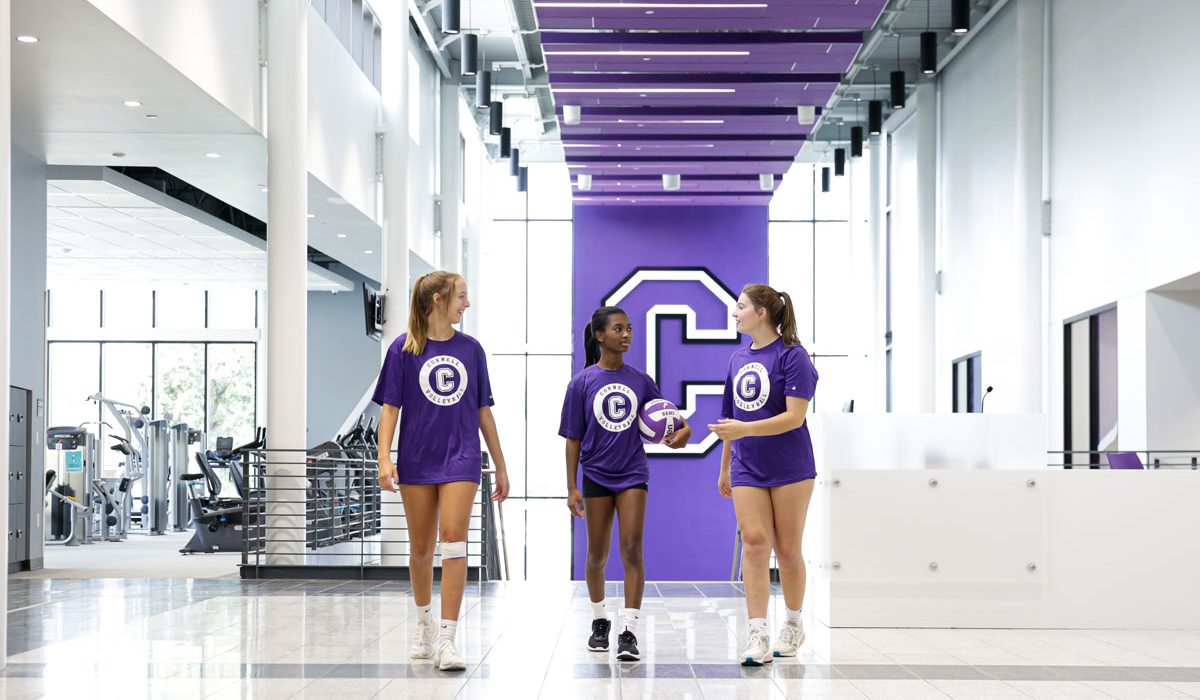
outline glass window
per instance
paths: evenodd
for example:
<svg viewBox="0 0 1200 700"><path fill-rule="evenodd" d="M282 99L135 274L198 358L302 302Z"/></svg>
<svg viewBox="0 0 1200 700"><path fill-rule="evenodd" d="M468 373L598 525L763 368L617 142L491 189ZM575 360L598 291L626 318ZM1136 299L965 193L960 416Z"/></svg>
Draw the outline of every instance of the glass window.
<svg viewBox="0 0 1200 700"><path fill-rule="evenodd" d="M219 288L209 290L207 300L208 314L208 328L217 329L254 329L256 324L256 293L254 289L236 288Z"/></svg>
<svg viewBox="0 0 1200 700"><path fill-rule="evenodd" d="M526 361L524 356L505 356L491 355L488 360L490 377L496 404L492 409L510 477L510 495L518 498L526 496L526 442L525 438L526 410L525 392L526 382Z"/></svg>
<svg viewBox="0 0 1200 700"><path fill-rule="evenodd" d="M528 373L530 380L527 385L526 413L527 445L527 492L529 496L565 496L564 459L564 440L558 434L562 405L567 385L571 377L571 356L529 356L528 361Z"/></svg>
<svg viewBox="0 0 1200 700"><path fill-rule="evenodd" d="M187 286L170 286L155 290L154 318L155 328L183 329L201 329L205 327L205 297L204 290L197 287Z"/></svg>
<svg viewBox="0 0 1200 700"><path fill-rule="evenodd" d="M572 218L572 193L571 178L565 163L531 164L528 172L529 180L528 195L529 219L549 219L566 220Z"/></svg>
<svg viewBox="0 0 1200 700"><path fill-rule="evenodd" d="M373 57L373 70L370 76L373 84L377 90L381 90L382 69L381 54L382 40L381 33L381 29L377 23L374 28Z"/></svg>
<svg viewBox="0 0 1200 700"><path fill-rule="evenodd" d="M525 578L529 580L560 581L570 578L572 549L571 543L572 535L571 515L566 510L565 499L527 500L525 513L528 532L535 533L536 545L526 547ZM510 565L514 561L510 550ZM520 562L516 562L514 570L518 569ZM609 555L619 555L615 552Z"/></svg>
<svg viewBox="0 0 1200 700"><path fill-rule="evenodd" d="M511 175L509 159L503 159L487 166L484 176L487 182L488 210L494 220L524 220L526 216L526 193L516 192L516 178Z"/></svg>
<svg viewBox="0 0 1200 700"><path fill-rule="evenodd" d="M830 192L824 193L820 191L819 173L815 189L815 218L824 221L840 221L849 219L850 181L850 169L859 167L857 163L847 165L847 175L841 176L831 176L831 185ZM869 177L869 171L864 169L859 175L863 177Z"/></svg>
<svg viewBox="0 0 1200 700"><path fill-rule="evenodd" d="M215 437L233 437L235 445L246 444L253 439L255 426L256 382L255 345L250 343L213 343L208 346L208 379L207 388L208 424L206 429L211 444L215 444Z"/></svg>
<svg viewBox="0 0 1200 700"><path fill-rule="evenodd" d="M572 296L558 291L572 289L572 223L568 222L529 222L528 227L528 254L527 269L533 273L529 280L527 302L529 325L527 332L528 351L532 353L570 353L572 349Z"/></svg>
<svg viewBox="0 0 1200 700"><path fill-rule="evenodd" d="M140 407L152 405L152 346L148 343L104 343L102 349L103 368L102 375L102 392L107 398ZM112 425L112 429L105 428L101 433L102 462L106 470L116 470L124 458L123 454L107 449L112 443L108 438L109 432L124 436L124 432L113 420L111 415L104 415L103 419Z"/></svg>
<svg viewBox="0 0 1200 700"><path fill-rule="evenodd" d="M481 266L479 290L476 302L480 309L479 332L487 350L494 353L524 352L526 345L526 265L525 222L492 222L483 233L481 241L481 256L488 264Z"/></svg>
<svg viewBox="0 0 1200 700"><path fill-rule="evenodd" d="M351 51L352 45L352 36L355 19L352 9L353 0L337 0L339 5L339 18L337 35L340 41L347 51Z"/></svg>
<svg viewBox="0 0 1200 700"><path fill-rule="evenodd" d="M855 399L856 379L861 372L855 372L854 358L817 356L812 360L819 376L817 389L812 405L813 412L836 412L841 411L846 402Z"/></svg>
<svg viewBox="0 0 1200 700"><path fill-rule="evenodd" d="M150 290L144 287L112 287L103 290L103 327L108 328L137 329L148 329L152 327L153 305L153 296Z"/></svg>
<svg viewBox="0 0 1200 700"><path fill-rule="evenodd" d="M845 223L820 223L815 225L816 235L816 262L812 292L815 296L814 334L811 339L824 354L840 354L853 345L856 326L854 290L851 281L851 270L849 225Z"/></svg>
<svg viewBox="0 0 1200 700"><path fill-rule="evenodd" d="M793 300L797 317L797 333L802 343L811 343L814 335L813 316L813 282L814 276L813 223L769 223L769 284L776 289L788 292Z"/></svg>
<svg viewBox="0 0 1200 700"><path fill-rule="evenodd" d="M98 288L84 285L55 285L50 291L50 327L69 330L84 329L95 329L100 327L100 296Z"/></svg>
<svg viewBox="0 0 1200 700"><path fill-rule="evenodd" d="M808 164L798 163L792 166L778 185L769 205L769 218L774 221L807 221L813 218L814 169L818 179L816 185L819 189L819 168Z"/></svg>
<svg viewBox="0 0 1200 700"><path fill-rule="evenodd" d="M198 426L204 425L204 395L205 391L204 376L204 345L199 343L157 343L155 347L155 386L154 417L161 420L170 412L172 424L180 422Z"/></svg>
<svg viewBox="0 0 1200 700"><path fill-rule="evenodd" d="M50 426L77 426L100 419L97 404L88 400L89 396L100 391L100 348L98 343L53 342L48 345L49 399L48 413Z"/></svg>
<svg viewBox="0 0 1200 700"><path fill-rule="evenodd" d="M363 56L364 34L364 20L362 0L352 0L351 8L352 28L352 33L350 51L351 55L354 60L360 67L364 66Z"/></svg>

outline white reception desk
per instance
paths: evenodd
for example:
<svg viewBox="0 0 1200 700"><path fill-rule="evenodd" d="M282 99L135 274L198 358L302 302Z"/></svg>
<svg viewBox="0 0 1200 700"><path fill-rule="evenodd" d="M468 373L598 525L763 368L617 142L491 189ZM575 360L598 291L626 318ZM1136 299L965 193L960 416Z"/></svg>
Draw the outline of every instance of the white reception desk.
<svg viewBox="0 0 1200 700"><path fill-rule="evenodd" d="M805 607L830 627L1200 628L1200 471L1128 471L1047 469L1045 416L990 414L851 414L815 414L810 421L819 472L804 543L810 581Z"/></svg>

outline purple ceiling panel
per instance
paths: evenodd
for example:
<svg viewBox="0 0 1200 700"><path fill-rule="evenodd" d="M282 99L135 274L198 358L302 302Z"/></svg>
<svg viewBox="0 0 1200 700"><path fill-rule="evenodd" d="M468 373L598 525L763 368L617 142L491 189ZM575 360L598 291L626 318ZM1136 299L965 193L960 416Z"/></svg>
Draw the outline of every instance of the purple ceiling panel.
<svg viewBox="0 0 1200 700"><path fill-rule="evenodd" d="M563 105L580 105L583 119L575 126L560 123L566 161L573 175L587 173L593 176L592 190L574 192L579 205L764 204L774 192L759 189L759 174L770 173L777 179L790 168L812 126L798 122L796 106L824 106L861 48L863 33L875 25L887 0L548 0L535 3L554 101L561 116ZM680 191L662 191L661 174L680 174L682 183Z"/></svg>

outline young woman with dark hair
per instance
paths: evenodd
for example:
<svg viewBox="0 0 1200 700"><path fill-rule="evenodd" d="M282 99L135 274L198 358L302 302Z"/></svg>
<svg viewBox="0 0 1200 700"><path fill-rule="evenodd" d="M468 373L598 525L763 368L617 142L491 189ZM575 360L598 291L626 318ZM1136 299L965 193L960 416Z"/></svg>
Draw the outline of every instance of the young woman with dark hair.
<svg viewBox="0 0 1200 700"><path fill-rule="evenodd" d="M566 439L567 504L573 516L586 518L587 550L585 576L593 611L592 631L587 643L590 651L607 652L611 625L607 615L604 587L614 516L619 523L619 545L625 576L623 629L618 636L618 660L639 660L637 636L645 575L642 546L649 477L647 460L637 424L640 408L649 401L663 398L656 384L647 374L624 363L634 330L626 313L618 307L597 308L584 331L585 368L570 381L564 402L559 434ZM663 442L676 450L685 446L692 432L685 422ZM582 484L576 483L582 469Z"/></svg>

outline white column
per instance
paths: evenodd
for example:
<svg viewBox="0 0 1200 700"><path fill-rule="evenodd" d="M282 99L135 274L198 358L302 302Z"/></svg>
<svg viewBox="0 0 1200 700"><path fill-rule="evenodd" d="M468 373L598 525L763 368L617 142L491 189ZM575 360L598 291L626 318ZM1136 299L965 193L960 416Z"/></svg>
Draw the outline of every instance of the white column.
<svg viewBox="0 0 1200 700"><path fill-rule="evenodd" d="M922 412L935 411L936 363L936 271L937 104L935 84L922 80L913 96L917 104L916 120L918 161L917 212L917 248L916 291L918 300L916 311L917 326L912 336L916 357L918 378L915 410Z"/></svg>
<svg viewBox="0 0 1200 700"><path fill-rule="evenodd" d="M871 337L868 346L872 354L871 399L863 410L881 412L886 411L886 344L885 339L886 325L887 279L886 236L887 170L891 167L888 159L887 139L891 137L884 131L881 135L871 137L871 181L870 222L872 247L870 261L872 302L872 315L868 317Z"/></svg>
<svg viewBox="0 0 1200 700"><path fill-rule="evenodd" d="M1011 286L1015 308L1013 319L1019 319L1015 342L1011 346L1015 354L1013 376L1022 378L1019 385L1008 388L1008 397L994 404L996 409L1017 412L1039 412L1043 410L1043 324L1042 233L1043 103L1045 0L1017 0L1016 5L1017 40L1016 137L1013 207L1016 230L1012 239L1017 246L1016 255L1024 275ZM987 361L984 357L984 370L986 374ZM998 388L996 399L1002 398Z"/></svg>
<svg viewBox="0 0 1200 700"><path fill-rule="evenodd" d="M463 194L460 185L462 177L459 119L462 100L458 85L451 80L445 80L441 82L440 96L439 155L442 263L442 269L462 273L462 246L461 203Z"/></svg>
<svg viewBox="0 0 1200 700"><path fill-rule="evenodd" d="M0 273L0 335L0 377L4 378L0 391L0 443L4 448L0 453L0 474L9 470L8 456L9 432L8 428L10 372L11 234L11 54L12 36L10 30L11 5L9 0L0 0L0 36L3 40L0 50ZM0 521L8 523L9 484L7 479L0 479ZM8 542L5 537L0 543L0 561L8 562ZM0 586L0 610L7 610L7 585ZM7 648L7 625L0 625L0 651ZM6 665L6 654L0 654L0 669ZM7 584L7 575L3 578Z"/></svg>
<svg viewBox="0 0 1200 700"><path fill-rule="evenodd" d="M304 0L270 0L267 10L268 71L268 129L267 354L267 425L270 454L267 472L270 497L268 504L267 564L302 564L304 559L306 481L305 475L307 367L307 113L307 35L308 3Z"/></svg>
<svg viewBox="0 0 1200 700"><path fill-rule="evenodd" d="M383 30L381 54L382 68L382 95L384 107L385 131L383 139L383 203L382 266L381 287L386 294L386 320L382 331L381 361L394 340L405 331L408 317L409 295L408 194L407 190L409 149L408 100L408 68L409 34L406 11L394 14ZM407 565L407 548L402 542L403 512L398 494L384 492L382 507L384 522L381 562L385 565Z"/></svg>

